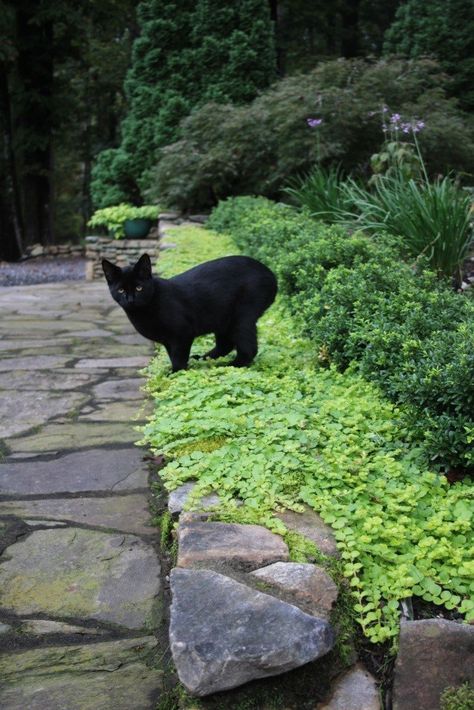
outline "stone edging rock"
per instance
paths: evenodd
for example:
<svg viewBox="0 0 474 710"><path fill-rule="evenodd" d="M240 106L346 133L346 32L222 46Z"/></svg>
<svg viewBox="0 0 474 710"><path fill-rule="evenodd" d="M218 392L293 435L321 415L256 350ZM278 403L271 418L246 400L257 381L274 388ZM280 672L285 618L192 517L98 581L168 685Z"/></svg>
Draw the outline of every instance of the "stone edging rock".
<svg viewBox="0 0 474 710"><path fill-rule="evenodd" d="M425 710L439 707L440 696L447 687L459 687L467 682L474 686L474 626L440 618L412 621L401 621L399 651L395 665L393 693L393 710L410 710L414 708Z"/></svg>
<svg viewBox="0 0 474 710"><path fill-rule="evenodd" d="M182 512L196 483L188 482L171 493L167 508L177 522L176 535L178 544L177 565L170 573L172 598L170 632L170 646L179 678L190 694L201 696L236 687L253 679L279 674L319 658L332 649L336 632L329 623L330 613L337 601L338 589L324 568L315 564L290 562L288 549L281 537L260 526L210 522L208 511L220 501L217 495L207 496L198 503L205 509L199 512ZM474 627L446 619L428 619L419 621L401 621L400 652L396 660L392 705L390 692L385 707L395 710L432 710L438 707L441 694L448 686L458 687L467 681L474 685ZM327 700L315 706L316 710L379 710L382 706L381 694L376 680L359 661L334 680ZM338 556L333 531L308 507L303 514L289 513L281 516L287 526L315 542L327 555Z"/></svg>
<svg viewBox="0 0 474 710"><path fill-rule="evenodd" d="M335 632L328 619L337 597L337 587L323 568L315 564L290 562L288 548L281 537L260 526L210 522L208 512L182 512L196 483L185 483L170 494L167 508L177 522L176 534L178 543L177 565L170 573L172 600L170 615L170 647L179 678L190 694L201 696L236 687L253 679L280 674L317 659L329 652L335 643ZM331 529L309 508L302 517L301 526L307 531L313 527L334 555L336 548ZM363 669L368 680L364 685L364 697L379 697L375 680ZM211 507L220 501L216 495L203 498L203 506ZM293 531L299 528L296 518L291 520Z"/></svg>

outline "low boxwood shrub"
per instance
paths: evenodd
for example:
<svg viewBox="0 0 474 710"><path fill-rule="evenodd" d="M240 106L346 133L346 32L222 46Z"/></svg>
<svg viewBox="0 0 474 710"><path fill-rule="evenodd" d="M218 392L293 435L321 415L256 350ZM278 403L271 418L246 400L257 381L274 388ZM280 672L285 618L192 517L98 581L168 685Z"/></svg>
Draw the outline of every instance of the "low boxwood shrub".
<svg viewBox="0 0 474 710"><path fill-rule="evenodd" d="M213 213L209 224L213 229L232 232L240 247L274 268L301 330L313 341L322 363L334 364L342 370L349 367L377 383L392 400L403 405L413 438L426 446L433 463L441 467L474 468L473 438L474 434L474 301L452 291L447 283L440 281L419 262L416 269L400 259L400 243L386 236L367 237L361 233L348 234L342 227L323 225L287 206L272 203L263 199L235 198L221 203Z"/></svg>
<svg viewBox="0 0 474 710"><path fill-rule="evenodd" d="M474 611L469 539L472 488L465 482L449 486L445 478L426 470L423 453L407 444L399 410L386 400L376 387L355 374L315 368L314 348L309 340L301 337L281 299L259 321L260 353L250 369L225 368L224 361L191 361L191 369L170 375L166 356L159 352L147 369L147 388L155 402L154 412L143 429L143 442L165 455L167 463L159 474L169 490L188 480L198 480L189 506L202 494L218 491L222 503L214 515L223 520L263 524L291 541L292 559L301 559L301 553L275 513L285 508L300 511L304 503L313 507L333 529L341 555L341 567L351 593L356 617L368 640L396 644L400 600L415 594L427 601L472 616ZM181 271L194 254L195 263L201 261L203 248L208 258L226 255L233 248L228 238L204 230L176 228L172 237L178 248L166 251L160 259L160 273L169 276Z"/></svg>

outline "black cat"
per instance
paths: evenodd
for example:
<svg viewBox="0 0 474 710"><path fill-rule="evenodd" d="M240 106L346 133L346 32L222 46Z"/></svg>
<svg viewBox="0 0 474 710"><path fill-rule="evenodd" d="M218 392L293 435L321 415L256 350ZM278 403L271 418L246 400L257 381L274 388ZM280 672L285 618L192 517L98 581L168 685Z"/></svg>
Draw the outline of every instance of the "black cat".
<svg viewBox="0 0 474 710"><path fill-rule="evenodd" d="M215 334L216 346L202 357L215 358L226 355L236 348L237 354L231 365L248 367L258 352L256 321L274 301L277 291L277 282L273 273L260 262L246 256L229 256L206 262L170 279L164 279L152 275L150 257L144 253L133 267L120 268L103 258L102 265L112 296L125 311L132 324L141 335L164 345L170 358L173 372L186 368L193 340L198 336L211 333Z"/></svg>

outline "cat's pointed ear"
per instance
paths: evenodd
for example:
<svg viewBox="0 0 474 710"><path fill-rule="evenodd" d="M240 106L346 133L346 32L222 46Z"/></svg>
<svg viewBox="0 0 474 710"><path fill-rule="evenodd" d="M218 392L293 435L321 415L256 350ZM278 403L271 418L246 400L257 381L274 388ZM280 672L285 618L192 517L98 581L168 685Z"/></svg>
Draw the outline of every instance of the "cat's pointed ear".
<svg viewBox="0 0 474 710"><path fill-rule="evenodd" d="M106 259L102 259L102 266L106 279L108 283L112 283L118 280L121 276L122 272L121 268L112 263Z"/></svg>
<svg viewBox="0 0 474 710"><path fill-rule="evenodd" d="M150 257L146 252L140 258L133 268L134 272L138 278L143 280L147 280L152 278L152 269Z"/></svg>

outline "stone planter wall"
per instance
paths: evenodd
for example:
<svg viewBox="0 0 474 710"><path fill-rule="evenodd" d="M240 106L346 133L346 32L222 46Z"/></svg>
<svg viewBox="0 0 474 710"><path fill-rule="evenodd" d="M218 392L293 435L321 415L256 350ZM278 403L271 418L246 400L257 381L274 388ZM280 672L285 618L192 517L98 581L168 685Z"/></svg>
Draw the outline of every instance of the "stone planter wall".
<svg viewBox="0 0 474 710"><path fill-rule="evenodd" d="M191 215L186 219L181 215L175 212L166 212L159 215L157 228L153 228L148 239L114 239L107 236L86 236L86 250L85 254L87 259L86 272L86 280L100 279L103 275L101 260L105 258L121 267L135 263L143 253L148 253L153 263L158 257L160 249L169 248L173 244L159 243L166 234L166 228L183 224L191 224L195 226L205 223L208 215Z"/></svg>
<svg viewBox="0 0 474 710"><path fill-rule="evenodd" d="M63 244L46 246L39 244L34 244L26 248L25 253L29 258L46 257L51 257L56 256L67 257L84 256L84 247L79 244Z"/></svg>
<svg viewBox="0 0 474 710"><path fill-rule="evenodd" d="M121 239L119 240L108 237L96 236L88 236L86 239L86 256L87 260L86 271L86 280L91 280L98 279L103 277L103 272L101 264L101 260L105 258L121 267L134 264L143 253L148 253L153 263L157 259L159 251L159 242L157 238L137 239Z"/></svg>

